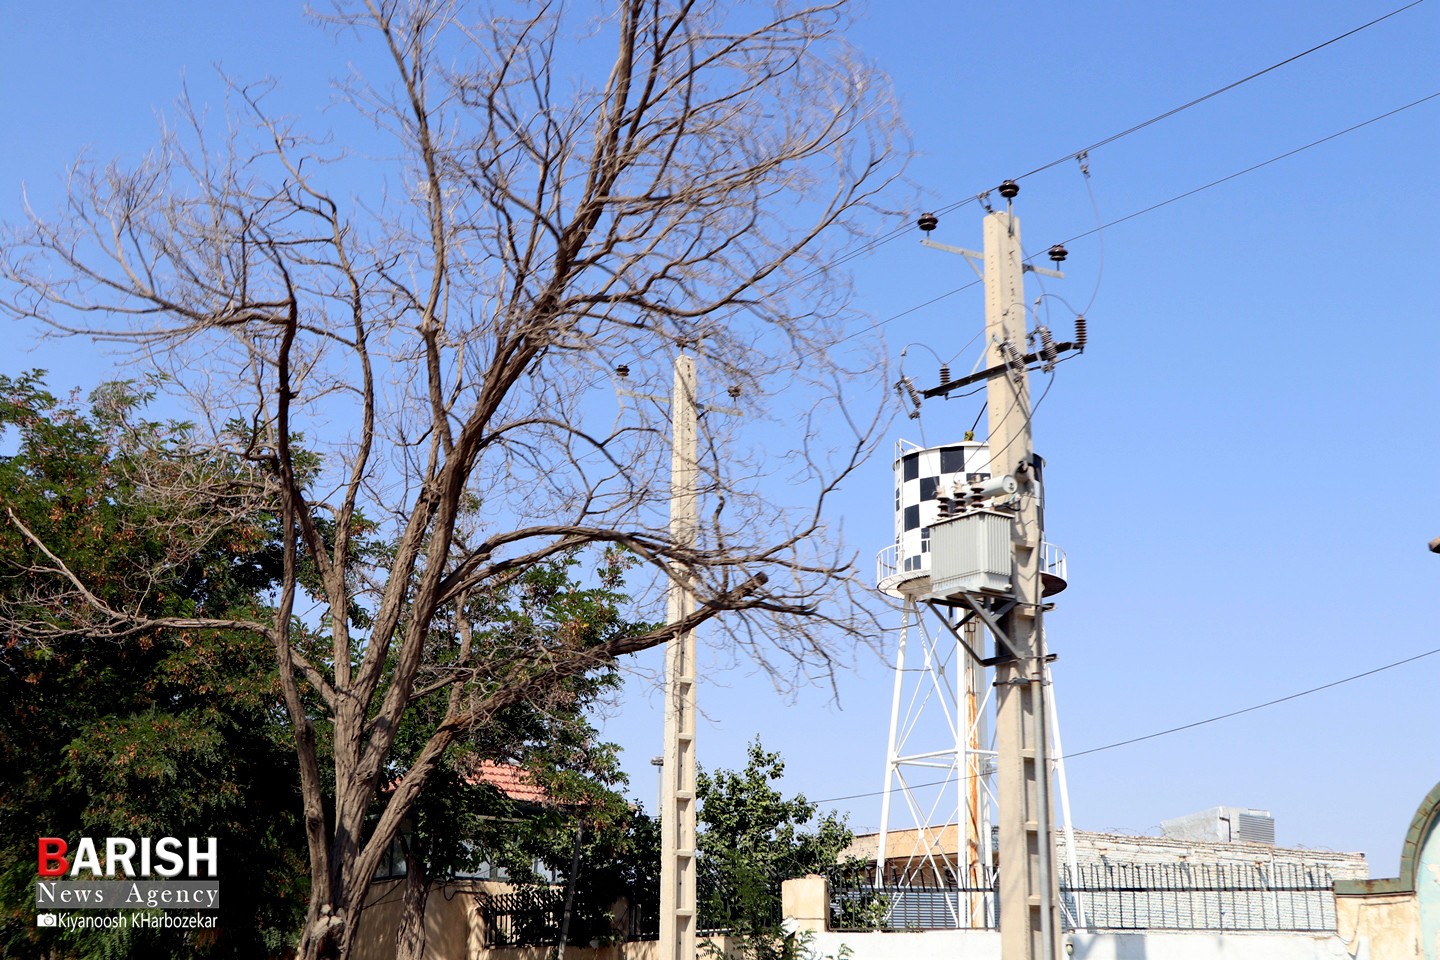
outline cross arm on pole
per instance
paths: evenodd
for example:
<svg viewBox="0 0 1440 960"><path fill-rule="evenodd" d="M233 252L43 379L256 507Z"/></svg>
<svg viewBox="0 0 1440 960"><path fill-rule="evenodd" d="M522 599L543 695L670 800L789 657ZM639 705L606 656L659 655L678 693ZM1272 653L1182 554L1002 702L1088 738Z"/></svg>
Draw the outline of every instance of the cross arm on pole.
<svg viewBox="0 0 1440 960"><path fill-rule="evenodd" d="M997 639L1010 653L1010 659L1021 659L1020 655L1015 646L1000 625L1000 620L1018 604L1013 598L1002 604L994 611L986 611L982 603L969 594L961 594L961 599L984 623ZM989 661L992 664L1003 658L995 658Z"/></svg>
<svg viewBox="0 0 1440 960"><path fill-rule="evenodd" d="M972 648L956 628L962 627L976 618L976 614L973 610L965 614L959 623L952 625L946 617L940 614L936 604L932 602L926 602L932 611L936 612L942 624L971 658L978 664L985 667L991 666L996 662L996 658L985 658Z"/></svg>

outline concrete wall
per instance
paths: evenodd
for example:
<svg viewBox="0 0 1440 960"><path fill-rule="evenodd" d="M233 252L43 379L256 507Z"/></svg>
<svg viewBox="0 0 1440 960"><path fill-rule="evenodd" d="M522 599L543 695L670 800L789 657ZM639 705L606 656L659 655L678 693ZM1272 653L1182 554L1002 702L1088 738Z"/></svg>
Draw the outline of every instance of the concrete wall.
<svg viewBox="0 0 1440 960"><path fill-rule="evenodd" d="M1136 864L1198 863L1242 866L1258 863L1319 865L1326 868L1337 878L1368 878L1368 865L1364 854L1303 848L1289 848L1250 842L1213 842L1162 837L1123 835L1075 829L1075 858L1078 864L1103 864L1109 862ZM887 841L887 860L892 863L921 855L927 841L934 845L935 853L953 857L957 848L958 830L953 824L924 831L904 830L891 832ZM878 845L878 834L865 834L857 837L841 855L875 861ZM1068 854L1063 833L1057 833L1057 852L1060 862L1067 862Z"/></svg>
<svg viewBox="0 0 1440 960"><path fill-rule="evenodd" d="M798 931L823 932L827 930L830 918L830 909L827 879L820 875L810 875L783 881L781 895L783 916L789 929Z"/></svg>
<svg viewBox="0 0 1440 960"><path fill-rule="evenodd" d="M1079 864L1103 864L1109 862L1136 864L1186 863L1243 866L1259 864L1290 864L1325 867L1337 878L1368 878L1368 864L1364 853L1340 852L1303 848L1289 848L1250 842L1212 842L1165 837L1133 836L1074 830L1076 859ZM1058 856L1063 863L1067 856L1063 835L1057 835Z"/></svg>
<svg viewBox="0 0 1440 960"><path fill-rule="evenodd" d="M426 940L426 955L429 960L469 960L480 945L480 919L474 896L437 887L428 898L425 914ZM378 881L371 886L362 917L354 955L355 960L394 960L395 940L402 906L403 880Z"/></svg>
<svg viewBox="0 0 1440 960"><path fill-rule="evenodd" d="M1440 811L1432 807L1424 816L1424 825L1420 832L1419 852L1415 862L1413 884L1416 891L1422 954L1426 960L1440 960Z"/></svg>
<svg viewBox="0 0 1440 960"><path fill-rule="evenodd" d="M1218 933L1197 931L1193 932L1153 932L1122 934L1076 934L1072 936L1075 960L1355 960L1343 942L1336 936L1287 933Z"/></svg>
<svg viewBox="0 0 1440 960"><path fill-rule="evenodd" d="M504 893L514 889L509 883L496 881L464 881L433 886L427 901L425 915L427 960L549 960L555 953L554 945L488 949L484 946L485 930L478 902L479 893ZM375 881L371 886L362 918L354 956L356 960L395 960L396 934L401 913L404 880ZM657 944L652 941L597 947L567 946L565 960L656 960Z"/></svg>
<svg viewBox="0 0 1440 960"><path fill-rule="evenodd" d="M1251 933L1222 933L1210 931L1148 931L1132 933L1072 933L1065 936L1070 956L1084 960L1391 960L1392 955L1382 951L1354 953L1338 935L1263 932ZM782 891L787 927L806 932L811 960L832 960L843 956L853 960L910 960L917 956L954 956L972 960L1000 960L1000 936L997 930L937 930L913 932L830 932L814 917L828 901L825 877L813 876L786 881ZM1394 960L1409 960L1412 954L1395 953Z"/></svg>
<svg viewBox="0 0 1440 960"><path fill-rule="evenodd" d="M1440 783L1420 803L1403 843L1399 877L1370 880L1336 881L1338 932L1353 945L1352 953L1360 960L1440 960Z"/></svg>
<svg viewBox="0 0 1440 960"><path fill-rule="evenodd" d="M564 960L657 960L659 953L658 941L639 941L598 948L567 946ZM553 960L556 951L554 946L530 946L532 947L497 948L475 953L474 957L482 957L486 960Z"/></svg>
<svg viewBox="0 0 1440 960"><path fill-rule="evenodd" d="M1337 930L1340 937L1349 944L1357 960L1420 960L1419 913L1415 896L1408 891L1387 893L1383 889L1361 894L1336 894ZM1381 887L1381 882L1373 882L1370 887Z"/></svg>
<svg viewBox="0 0 1440 960"><path fill-rule="evenodd" d="M1124 934L1075 934L1066 938L1073 946L1074 960L1356 960L1338 937L1272 933L1234 934L1168 932ZM851 960L913 960L917 957L962 957L966 960L1001 960L1000 933L992 931L954 930L904 933L816 933L810 943L812 958L836 958L846 953ZM1372 960L1390 960L1382 955L1374 954Z"/></svg>
<svg viewBox="0 0 1440 960"><path fill-rule="evenodd" d="M968 960L1001 960L999 932L968 930L936 930L921 932L850 933L814 933L808 945L811 958L837 958L848 955L849 960L914 960L918 957L953 957Z"/></svg>

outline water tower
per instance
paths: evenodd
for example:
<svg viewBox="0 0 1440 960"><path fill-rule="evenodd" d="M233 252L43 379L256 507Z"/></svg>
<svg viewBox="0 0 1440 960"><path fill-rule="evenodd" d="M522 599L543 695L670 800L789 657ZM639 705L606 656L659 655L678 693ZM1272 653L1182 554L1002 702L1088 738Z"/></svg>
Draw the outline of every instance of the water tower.
<svg viewBox="0 0 1440 960"><path fill-rule="evenodd" d="M992 476L989 445L972 440L925 448L900 440L894 460L894 542L877 556L877 583L882 592L903 602L895 647L895 668L875 883L956 886L977 891L993 889L995 862L991 827L996 803L993 779L996 758L986 714L991 708L990 666L996 662L982 617L959 597L1003 593L1009 589L1011 506L1016 487L1012 478ZM952 906L958 926L982 926L994 924L994 896L978 892L960 895ZM1046 543L1042 546L1041 573L1045 597L1060 592L1067 585L1064 553ZM1065 830L1069 831L1069 812L1053 710L1051 736Z"/></svg>

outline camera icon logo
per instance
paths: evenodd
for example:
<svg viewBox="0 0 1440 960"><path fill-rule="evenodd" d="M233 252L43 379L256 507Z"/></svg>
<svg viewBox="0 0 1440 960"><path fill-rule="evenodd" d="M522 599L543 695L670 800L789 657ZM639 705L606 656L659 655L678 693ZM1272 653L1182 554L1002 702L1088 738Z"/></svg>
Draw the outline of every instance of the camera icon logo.
<svg viewBox="0 0 1440 960"><path fill-rule="evenodd" d="M57 915L53 913L38 913L36 919L37 927L56 927L58 922Z"/></svg>

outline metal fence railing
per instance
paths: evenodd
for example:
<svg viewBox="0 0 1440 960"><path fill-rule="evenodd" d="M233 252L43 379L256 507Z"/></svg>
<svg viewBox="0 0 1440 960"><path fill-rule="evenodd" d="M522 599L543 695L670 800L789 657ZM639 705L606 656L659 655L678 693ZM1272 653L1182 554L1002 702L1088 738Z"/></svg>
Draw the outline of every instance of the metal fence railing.
<svg viewBox="0 0 1440 960"><path fill-rule="evenodd" d="M1189 930L1333 932L1336 927L1333 875L1324 867L1298 864L1208 865L1170 864L1089 864L1080 866L1073 876L1066 869L1062 881L1062 893L1082 908L1090 927L1117 930L1164 929Z"/></svg>
<svg viewBox="0 0 1440 960"><path fill-rule="evenodd" d="M859 880L845 880L836 885L832 880L830 929L844 931L952 929L963 928L994 929L998 927L998 896L992 888L890 885L878 886Z"/></svg>
<svg viewBox="0 0 1440 960"><path fill-rule="evenodd" d="M486 947L553 945L558 942L564 911L564 886L522 887L503 893L479 893L477 899ZM778 928L782 923L780 881L765 877L725 876L713 870L702 870L698 880L699 931L706 933L747 932L755 925ZM646 890L599 905L581 889L573 907L567 938L570 945L586 944L594 938L606 943L616 939L631 941L659 938L658 889Z"/></svg>
<svg viewBox="0 0 1440 960"><path fill-rule="evenodd" d="M486 893L481 895L478 902L487 947L499 947L544 944L553 944L558 940L564 905L563 891L521 889L510 892L496 894Z"/></svg>
<svg viewBox="0 0 1440 960"><path fill-rule="evenodd" d="M563 886L546 888L520 888L506 893L482 893L477 898L486 947L545 946L558 944L564 913L565 895ZM653 904L627 903L623 900L614 905L614 912L588 909L578 902L572 912L566 939L569 945L584 945L595 939L605 943L617 938L633 941L658 937L658 911Z"/></svg>
<svg viewBox="0 0 1440 960"><path fill-rule="evenodd" d="M1323 865L1267 864L1246 865L1132 864L1085 864L1074 871L1064 868L1059 881L1062 921L1066 929L1117 930L1175 930L1333 932L1336 928L1333 876ZM837 874L830 877L830 924L836 930L997 929L1000 915L999 884L964 886L875 886L865 875Z"/></svg>

